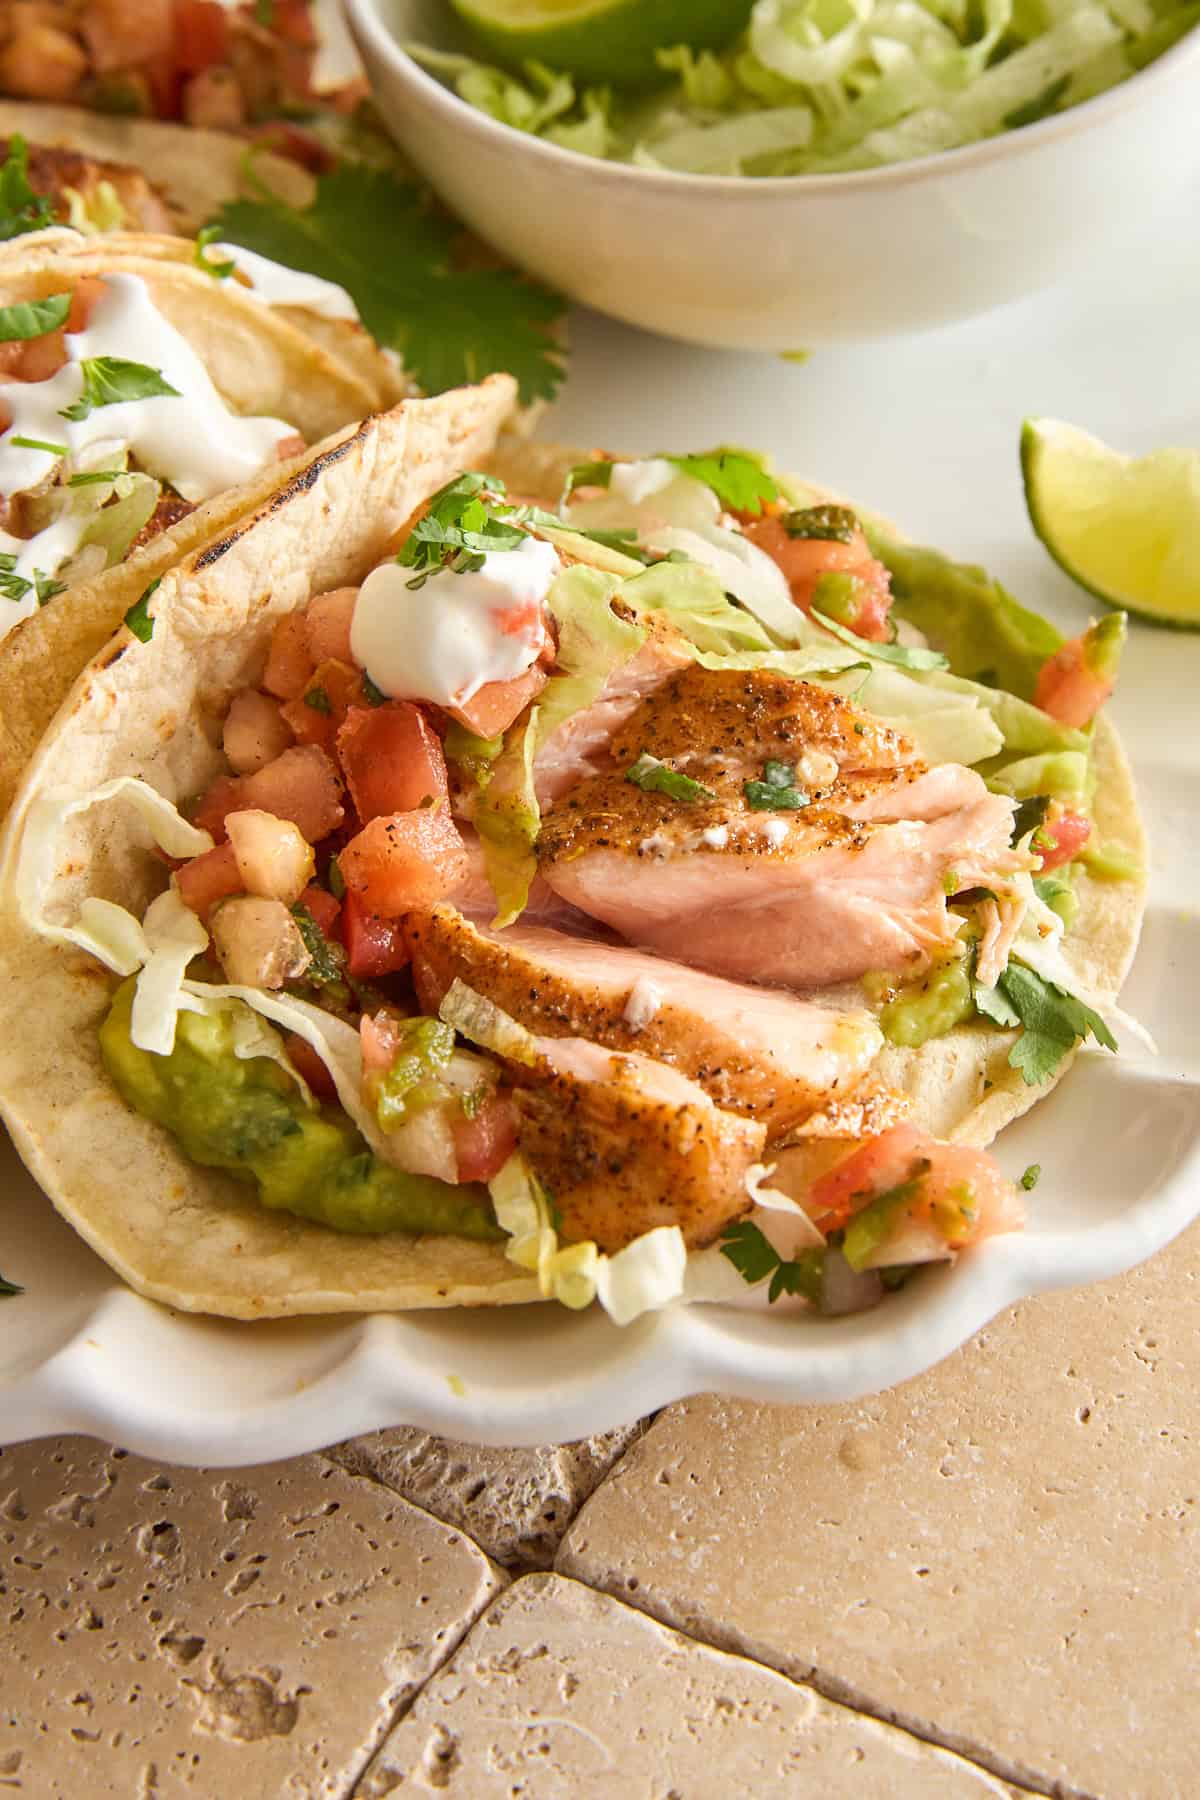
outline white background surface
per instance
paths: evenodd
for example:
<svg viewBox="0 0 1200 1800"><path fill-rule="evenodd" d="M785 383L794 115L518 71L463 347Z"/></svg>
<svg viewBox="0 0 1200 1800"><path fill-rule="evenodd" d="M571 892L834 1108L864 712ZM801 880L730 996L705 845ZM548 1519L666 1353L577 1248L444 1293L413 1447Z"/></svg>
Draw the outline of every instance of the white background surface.
<svg viewBox="0 0 1200 1800"><path fill-rule="evenodd" d="M1200 930L1197 926L1200 638L1135 627L1114 714L1137 769L1153 845L1151 911L1125 1003L1154 1030L1161 1054L1152 1062L1083 1058L1064 1087L1002 1141L1002 1161L1014 1173L1034 1159L1046 1170L1026 1236L996 1241L946 1274L926 1277L874 1313L830 1324L692 1309L617 1332L600 1317L568 1317L555 1309L237 1326L173 1315L118 1288L8 1158L1 1168L0 1269L26 1286L24 1297L0 1303L0 1440L80 1427L151 1454L190 1461L246 1462L300 1451L373 1426L404 1422L495 1442L560 1440L611 1425L687 1392L713 1387L777 1400L848 1396L899 1379L947 1353L1000 1306L1026 1292L1108 1274L1148 1253L1200 1211L1200 1170L1188 1167L1200 1128ZM1049 562L1025 521L1017 453L1023 415L1064 416L1127 450L1200 442L1200 255L1183 226L1151 254L1119 258L1100 276L932 336L815 354L807 364L681 348L586 315L572 320L572 378L542 432L582 445L639 452L741 441L897 520L912 537L989 566L1021 599L1078 630L1089 606Z"/></svg>

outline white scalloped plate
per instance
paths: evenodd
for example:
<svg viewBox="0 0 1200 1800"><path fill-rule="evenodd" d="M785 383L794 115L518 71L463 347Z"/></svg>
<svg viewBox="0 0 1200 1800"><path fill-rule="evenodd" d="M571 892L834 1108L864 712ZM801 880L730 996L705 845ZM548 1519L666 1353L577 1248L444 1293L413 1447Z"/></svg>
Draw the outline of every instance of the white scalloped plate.
<svg viewBox="0 0 1200 1800"><path fill-rule="evenodd" d="M1081 1056L1066 1083L1000 1140L1000 1158L1011 1173L1041 1163L1029 1229L926 1275L873 1312L833 1322L710 1307L675 1310L619 1331L602 1317L543 1308L240 1325L175 1314L127 1292L56 1216L6 1146L0 1156L0 1268L26 1286L23 1296L0 1303L0 1441L82 1429L158 1458L231 1465L286 1456L373 1428L407 1422L458 1437L506 1444L562 1441L633 1419L666 1402L704 1389L775 1401L841 1400L895 1384L942 1359L1009 1302L1046 1289L1100 1280L1152 1254L1200 1213L1200 933L1196 795L1200 790L1200 744L1190 726L1200 685L1200 639L1135 629L1115 714L1135 766L1152 846L1151 906L1124 1002L1155 1034L1159 1056ZM1030 539L1014 457L1022 413L1057 412L1131 448L1200 440L1200 377L1193 324L1200 301L1200 264L1188 268L1181 230L1175 280L1162 258L1147 302L1143 265L1116 263L1104 276L1105 307L1079 314L1077 294L1053 295L933 337L818 356L806 367L671 346L588 317L576 322L573 382L550 427L560 439L648 448L723 440L769 446L781 460L903 521L913 536L988 563L1019 594L1077 631L1087 608Z"/></svg>

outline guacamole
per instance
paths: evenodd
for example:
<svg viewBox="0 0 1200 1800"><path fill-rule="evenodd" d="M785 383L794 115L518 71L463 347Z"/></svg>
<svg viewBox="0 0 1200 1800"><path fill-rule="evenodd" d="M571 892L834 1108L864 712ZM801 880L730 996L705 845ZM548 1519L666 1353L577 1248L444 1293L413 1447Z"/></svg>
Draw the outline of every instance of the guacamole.
<svg viewBox="0 0 1200 1800"><path fill-rule="evenodd" d="M452 1186L432 1178L405 1173L373 1156L349 1119L338 1108L310 1106L283 1068L267 1057L239 1058L234 1054L230 1013L179 1013L173 1052L164 1057L136 1048L130 1040L130 1017L135 983L132 977L120 986L98 1035L104 1064L127 1104L169 1131L192 1161L221 1169L257 1187L259 1201L270 1209L285 1210L338 1231L358 1233L440 1233L485 1240L502 1238L486 1190L476 1185Z"/></svg>

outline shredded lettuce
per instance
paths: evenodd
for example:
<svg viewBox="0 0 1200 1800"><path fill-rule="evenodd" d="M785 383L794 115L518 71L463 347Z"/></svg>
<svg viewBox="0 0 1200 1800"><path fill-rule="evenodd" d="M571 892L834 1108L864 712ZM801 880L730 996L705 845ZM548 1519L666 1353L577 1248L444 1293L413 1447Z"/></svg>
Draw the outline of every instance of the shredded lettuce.
<svg viewBox="0 0 1200 1800"><path fill-rule="evenodd" d="M657 69L669 79L652 95L580 87L567 75L530 62L519 76L466 57L408 44L411 54L453 86L464 100L505 124L583 153L655 169L710 176L788 176L873 168L948 149L1031 124L1117 84L1158 56L1200 20L1196 0L916 0L756 0L746 32L722 55L681 45L656 52Z"/></svg>

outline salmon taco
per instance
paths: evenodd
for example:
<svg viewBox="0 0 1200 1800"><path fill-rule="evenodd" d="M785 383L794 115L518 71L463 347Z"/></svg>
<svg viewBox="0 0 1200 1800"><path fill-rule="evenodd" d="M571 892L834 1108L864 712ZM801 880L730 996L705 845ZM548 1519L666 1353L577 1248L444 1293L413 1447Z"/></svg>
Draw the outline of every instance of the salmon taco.
<svg viewBox="0 0 1200 1800"><path fill-rule="evenodd" d="M874 1305L915 1272L1022 1226L1024 1194L984 1149L1001 1127L1047 1093L1085 1042L1108 1055L1134 1026L1115 1005L1142 917L1141 834L1129 769L1100 709L1114 682L1123 622L1114 615L1070 644L978 571L906 545L848 505L773 474L761 458L730 450L629 461L493 440L513 395L494 380L434 402L408 402L314 457L270 501L172 571L74 685L24 782L4 840L0 1104L22 1157L67 1219L141 1293L188 1309L240 1317L554 1299L577 1308L599 1301L619 1323L676 1300L738 1300L829 1315Z"/></svg>
<svg viewBox="0 0 1200 1800"><path fill-rule="evenodd" d="M17 141L0 172L0 184L24 224L43 224L0 245L0 496L4 502L0 554L0 810L7 805L23 766L80 668L111 635L137 597L188 551L216 534L279 485L280 465L353 420L394 403L405 389L396 369L336 303L347 299L337 288L255 258L254 276L239 280L227 259L214 271L193 259L194 244L161 234L93 236L55 226L38 210L50 204L24 179L28 150ZM318 330L302 328L324 305L333 311Z"/></svg>

